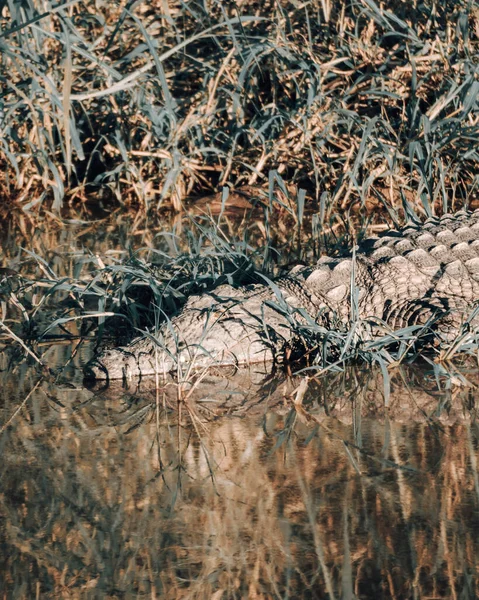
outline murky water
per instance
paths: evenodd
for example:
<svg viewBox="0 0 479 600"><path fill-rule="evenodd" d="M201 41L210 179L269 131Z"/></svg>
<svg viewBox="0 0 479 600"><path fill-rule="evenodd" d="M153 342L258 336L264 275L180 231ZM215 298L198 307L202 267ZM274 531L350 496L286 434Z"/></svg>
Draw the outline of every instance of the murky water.
<svg viewBox="0 0 479 600"><path fill-rule="evenodd" d="M157 386L154 380L86 389L80 371L91 349L83 347L57 381L5 350L0 361L0 598L196 598L200 599L255 598L479 598L479 479L478 372L466 366L438 379L424 367L391 370L390 392L379 370L364 368L310 380L256 371L209 373L178 385L174 380ZM43 358L52 367L68 364L73 353L70 343L46 348Z"/></svg>
<svg viewBox="0 0 479 600"><path fill-rule="evenodd" d="M389 406L385 409L381 373L354 371L317 382L311 381L300 405L294 406L299 379L269 377L262 373L212 374L196 384L159 386L148 380L137 386L86 390L77 377L54 386L31 371L3 375L1 419L0 568L4 598L106 598L134 597L183 598L411 598L475 598L479 594L476 566L479 562L479 429L470 389L439 390L419 371L402 370L393 376Z"/></svg>

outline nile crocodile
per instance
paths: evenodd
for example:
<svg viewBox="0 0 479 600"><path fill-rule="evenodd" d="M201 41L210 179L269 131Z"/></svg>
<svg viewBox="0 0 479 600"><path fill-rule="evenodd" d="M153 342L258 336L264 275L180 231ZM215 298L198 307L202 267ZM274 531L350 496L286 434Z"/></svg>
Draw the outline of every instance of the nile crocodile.
<svg viewBox="0 0 479 600"><path fill-rule="evenodd" d="M363 241L353 254L339 258L323 257L313 266L296 266L285 276L236 288L229 285L222 285L199 296L191 296L179 314L164 324L155 336L149 335L137 339L127 346L106 351L88 365L87 374L98 379L113 379L173 371L180 365L200 368L215 365L243 365L282 359L298 350L307 351L309 345L300 331L312 327L326 332L354 320L362 324L363 339L411 326L426 327L437 343L451 341L458 333L479 299L479 210L472 212L461 211L453 215L447 214L440 218L430 218L423 224L410 224L400 229L389 230ZM479 317L468 321L468 327L479 325Z"/></svg>

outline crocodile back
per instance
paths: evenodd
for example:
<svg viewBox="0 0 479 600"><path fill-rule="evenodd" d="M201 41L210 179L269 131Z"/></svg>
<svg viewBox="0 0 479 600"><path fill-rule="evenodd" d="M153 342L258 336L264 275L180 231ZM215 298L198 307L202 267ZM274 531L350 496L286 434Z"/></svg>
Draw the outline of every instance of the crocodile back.
<svg viewBox="0 0 479 600"><path fill-rule="evenodd" d="M398 230L390 230L371 238L364 240L359 247L358 253L369 256L375 261L385 257L406 256L417 250L427 252L434 263L440 265L459 260L464 263L470 259L479 258L479 209L473 212L461 211L453 215L446 214L440 218L432 217L422 224L410 224ZM425 257L424 252L417 252L418 257ZM430 264L432 260L425 260Z"/></svg>
<svg viewBox="0 0 479 600"><path fill-rule="evenodd" d="M344 318L351 317L351 284L353 280L358 291L359 316L367 319L372 317L395 329L414 324L422 324L432 317L442 315L443 330L454 332L479 298L479 211L471 212L461 211L453 215L447 214L440 218L430 218L423 224L410 224L400 230L389 230L377 236L364 240L356 250L355 257L349 256L340 258L322 257L314 268L301 268L296 274L320 300L319 304L327 306Z"/></svg>

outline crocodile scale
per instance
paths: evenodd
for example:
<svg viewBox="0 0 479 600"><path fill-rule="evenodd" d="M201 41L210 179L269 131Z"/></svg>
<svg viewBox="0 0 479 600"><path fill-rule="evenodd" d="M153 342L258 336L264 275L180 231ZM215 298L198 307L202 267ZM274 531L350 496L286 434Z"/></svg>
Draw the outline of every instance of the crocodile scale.
<svg viewBox="0 0 479 600"><path fill-rule="evenodd" d="M317 324L328 329L351 321L351 288L356 296L356 317L365 325L362 330L363 337L369 338L413 325L429 324L439 342L452 341L479 298L479 210L472 212L463 211L429 219L424 224L410 224L401 229L386 231L361 243L355 254L338 258L322 257L315 266L295 266L287 275L275 280L237 288L222 285L199 296L191 296L179 314L163 325L156 337L140 337L127 346L106 351L88 365L87 375L99 379L114 379L168 372L179 368L200 368L215 365L246 365L265 361L280 360L295 345L298 327L292 327L292 322L305 326ZM473 319L472 326L479 326L479 319Z"/></svg>

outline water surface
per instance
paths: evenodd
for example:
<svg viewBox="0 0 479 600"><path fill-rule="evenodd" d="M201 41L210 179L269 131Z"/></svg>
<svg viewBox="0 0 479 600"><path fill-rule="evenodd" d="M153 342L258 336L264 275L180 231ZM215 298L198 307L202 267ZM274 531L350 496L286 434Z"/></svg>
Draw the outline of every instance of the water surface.
<svg viewBox="0 0 479 600"><path fill-rule="evenodd" d="M272 378L260 372L207 376L198 384L155 386L153 381L88 390L74 377L55 386L32 371L3 375L1 421L0 567L4 597L27 598L101 597L216 598L387 598L475 598L478 592L476 565L479 560L479 430L469 390L434 390L431 377L405 370L393 376L389 407L385 407L381 373L353 371L311 383L299 406L294 406L299 378Z"/></svg>

